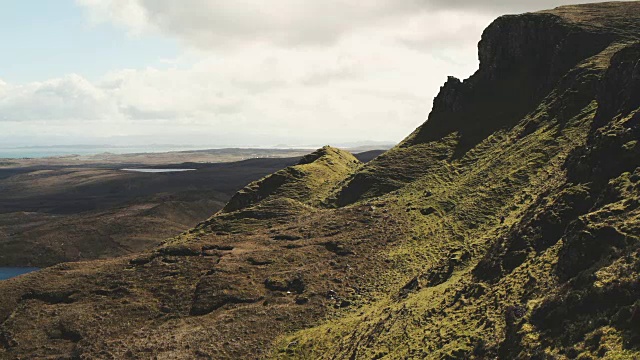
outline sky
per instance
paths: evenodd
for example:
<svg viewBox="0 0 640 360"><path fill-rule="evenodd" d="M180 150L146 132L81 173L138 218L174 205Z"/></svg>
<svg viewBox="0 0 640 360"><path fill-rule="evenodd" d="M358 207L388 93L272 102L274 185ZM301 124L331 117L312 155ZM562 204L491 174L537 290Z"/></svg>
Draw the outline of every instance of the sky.
<svg viewBox="0 0 640 360"><path fill-rule="evenodd" d="M248 147L340 144L372 141L397 143L426 120L433 98L449 74L464 79L478 69L477 44L484 28L499 15L539 10L573 2L560 0L523 1L433 0L236 0L4 0L0 14L0 146L34 146L88 144L139 146L158 144L174 144L207 147L240 146Z"/></svg>

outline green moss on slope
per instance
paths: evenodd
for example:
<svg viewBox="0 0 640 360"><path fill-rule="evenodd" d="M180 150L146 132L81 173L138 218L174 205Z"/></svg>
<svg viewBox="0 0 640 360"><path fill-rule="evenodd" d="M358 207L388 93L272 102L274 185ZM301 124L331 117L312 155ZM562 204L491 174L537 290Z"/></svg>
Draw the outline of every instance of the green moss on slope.
<svg viewBox="0 0 640 360"><path fill-rule="evenodd" d="M615 40L618 34L628 34L633 24L613 35L598 27L599 38L614 41L565 70L528 114L501 123L491 134L469 142L468 134L453 127L437 136L423 132L438 126L428 123L391 152L354 175L342 194L346 204L377 196L387 202L401 204L411 216L408 238L387 253L395 267L377 276L383 290L362 307L341 313L319 325L282 338L272 357L286 359L486 359L590 359L594 358L635 359L640 352L640 281L639 155L637 141L640 136L639 46L627 38ZM384 159L412 151L425 154L424 172L417 165L411 179L396 180ZM464 151L439 158L424 149L459 148L467 135ZM467 106L468 92L452 102L453 113ZM362 172L370 182L361 186ZM457 125L465 128L468 119ZM386 188L379 184L394 184Z"/></svg>
<svg viewBox="0 0 640 360"><path fill-rule="evenodd" d="M363 164L348 152L330 146L326 146L302 158L298 164L284 169L248 185L237 193L233 197L221 212L226 213L236 211L256 204L266 199L281 198L287 198L299 201L312 206L320 205L337 185Z"/></svg>

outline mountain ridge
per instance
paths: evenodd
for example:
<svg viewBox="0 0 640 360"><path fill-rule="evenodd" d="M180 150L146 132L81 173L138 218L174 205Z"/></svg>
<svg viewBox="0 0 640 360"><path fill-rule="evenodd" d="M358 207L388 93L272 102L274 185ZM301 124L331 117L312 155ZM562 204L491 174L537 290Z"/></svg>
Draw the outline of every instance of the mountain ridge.
<svg viewBox="0 0 640 360"><path fill-rule="evenodd" d="M289 167L251 183L235 194L222 210L223 213L237 211L272 197L284 197L310 204L318 204L324 201L330 191L346 178L346 176L360 167L362 163L349 153L343 150L327 146L305 156L295 165Z"/></svg>

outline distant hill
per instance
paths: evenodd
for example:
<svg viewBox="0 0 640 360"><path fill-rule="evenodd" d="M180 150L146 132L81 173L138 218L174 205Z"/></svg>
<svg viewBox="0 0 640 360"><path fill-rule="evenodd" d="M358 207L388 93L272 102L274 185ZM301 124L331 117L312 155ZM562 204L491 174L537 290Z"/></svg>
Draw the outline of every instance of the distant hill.
<svg viewBox="0 0 640 360"><path fill-rule="evenodd" d="M226 209L154 249L115 259L60 265L0 283L0 357L23 358L384 359L636 359L640 357L640 29L640 1L566 6L547 11L499 17L486 29L479 44L480 69L467 80L449 78L434 101L428 120L394 148L363 165L342 150L327 148L240 191Z"/></svg>

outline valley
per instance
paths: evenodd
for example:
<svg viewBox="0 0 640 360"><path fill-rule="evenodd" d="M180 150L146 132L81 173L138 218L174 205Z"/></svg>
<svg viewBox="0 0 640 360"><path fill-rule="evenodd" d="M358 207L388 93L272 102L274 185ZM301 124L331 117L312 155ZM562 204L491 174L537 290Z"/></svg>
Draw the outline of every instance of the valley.
<svg viewBox="0 0 640 360"><path fill-rule="evenodd" d="M113 257L151 248L204 220L223 207L235 192L247 183L295 163L308 150L242 150L224 149L198 153L209 155L194 158L204 162L172 163L187 156L183 153L137 154L114 155L107 158L93 156L10 160L15 164L0 168L0 266L30 266L45 267L62 262ZM370 151L361 154L362 160L370 160L382 151ZM165 167L195 170L182 172L157 172ZM127 168L143 168L143 172L123 171ZM118 162L133 159L137 162Z"/></svg>

